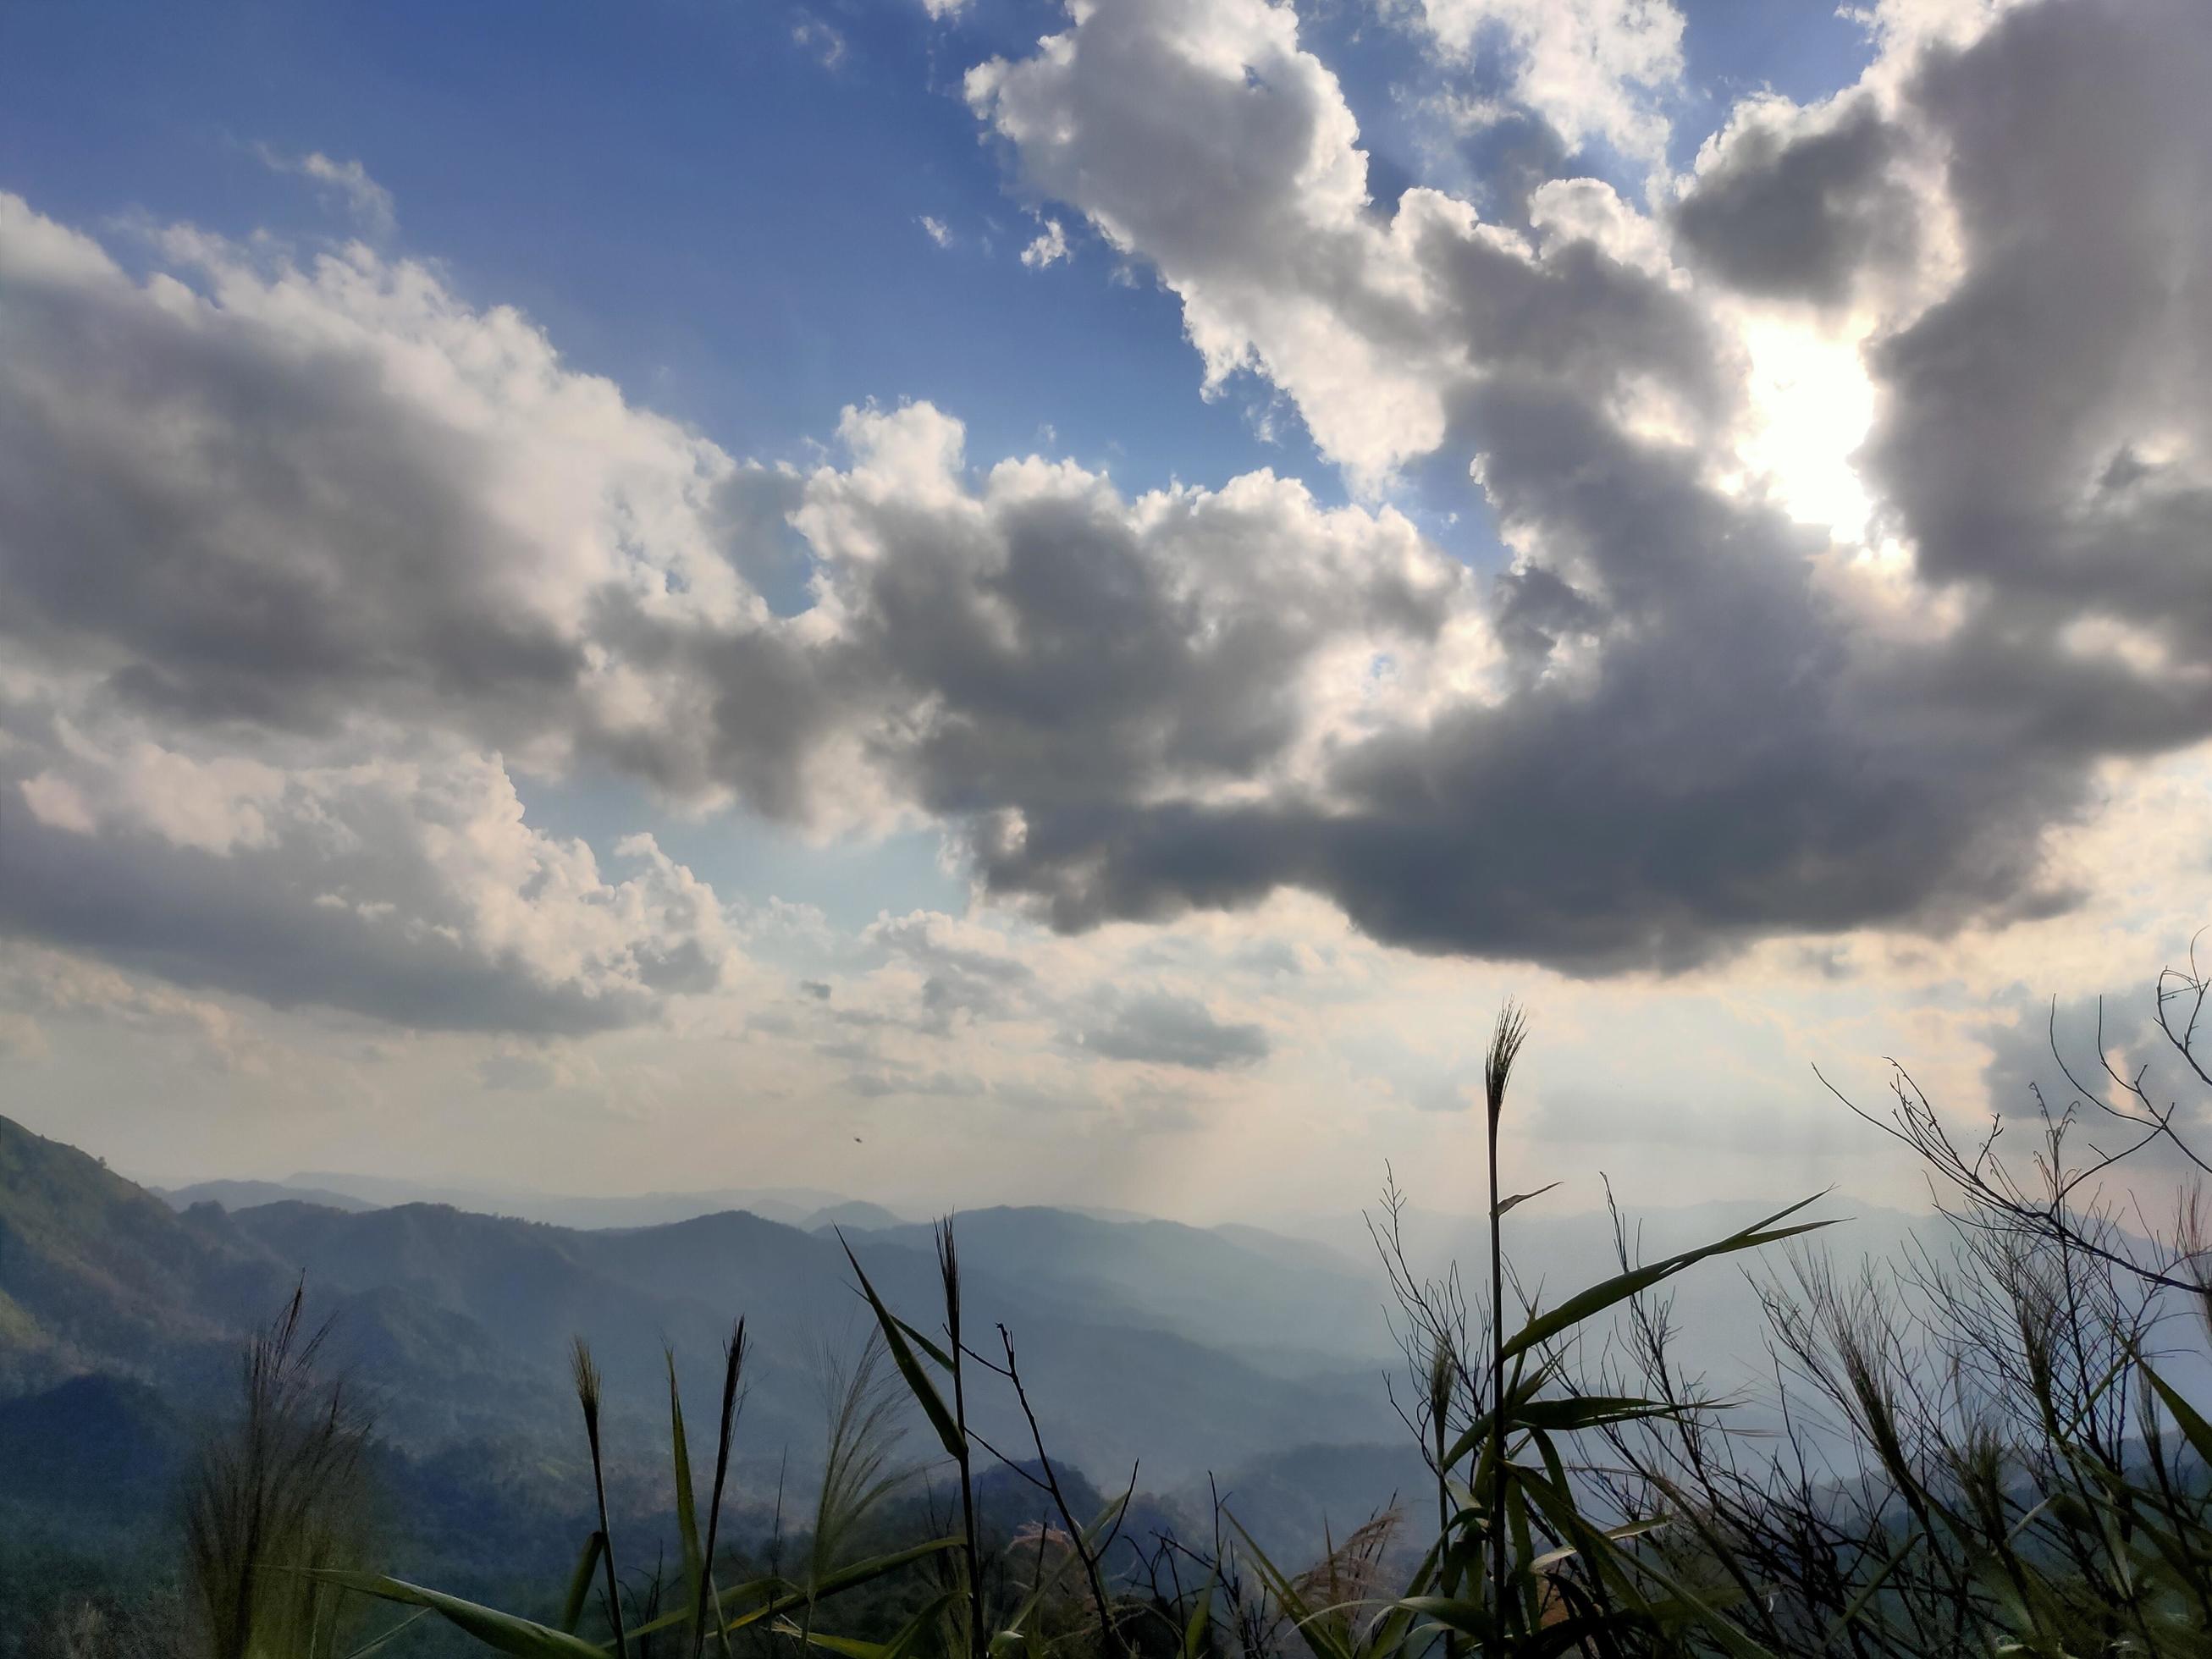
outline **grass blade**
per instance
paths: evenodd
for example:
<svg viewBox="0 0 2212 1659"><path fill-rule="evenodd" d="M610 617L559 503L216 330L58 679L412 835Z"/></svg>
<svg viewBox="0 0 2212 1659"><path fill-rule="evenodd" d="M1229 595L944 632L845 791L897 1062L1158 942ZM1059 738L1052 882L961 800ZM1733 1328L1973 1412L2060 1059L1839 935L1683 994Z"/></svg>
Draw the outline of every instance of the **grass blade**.
<svg viewBox="0 0 2212 1659"><path fill-rule="evenodd" d="M1771 1224L1802 1210L1824 1194L1814 1194L1722 1240L1613 1277L1569 1298L1558 1308L1534 1317L1504 1344L1504 1357L1510 1359L1536 1348L1600 1312L1626 1301L1693 1265L1711 1258L1758 1248L1835 1224L1833 1221L1810 1222L1778 1229Z"/></svg>
<svg viewBox="0 0 2212 1659"><path fill-rule="evenodd" d="M1203 1659L1212 1621L1212 1600L1218 1577L1218 1566L1209 1576L1205 1585L1194 1601L1193 1610L1183 1632L1180 1651L1182 1659Z"/></svg>
<svg viewBox="0 0 2212 1659"><path fill-rule="evenodd" d="M1522 1203L1544 1195L1561 1186L1563 1182L1555 1182L1533 1191L1511 1195L1500 1201L1494 1212L1496 1216L1502 1217Z"/></svg>
<svg viewBox="0 0 2212 1659"><path fill-rule="evenodd" d="M487 1646L523 1659L605 1659L605 1650L574 1635L456 1597L380 1575L335 1569L308 1569L305 1575L317 1581L370 1596L431 1611Z"/></svg>
<svg viewBox="0 0 2212 1659"><path fill-rule="evenodd" d="M930 1420L948 1455L958 1462L966 1453L965 1440L953 1416L921 1364L907 1338L905 1324L893 1315L877 1293L840 1231L839 1238L866 1297L873 1310L890 1353L909 1389Z"/></svg>
<svg viewBox="0 0 2212 1659"><path fill-rule="evenodd" d="M592 1582L605 1546L605 1536L595 1528L588 1538L572 1575L564 1601L561 1630L572 1634L580 1621L582 1612L591 1589Z"/></svg>
<svg viewBox="0 0 2212 1659"><path fill-rule="evenodd" d="M687 1605L695 1608L702 1605L702 1592L704 1568L696 1511L696 1503L686 1434L672 1348L664 1349L668 1377L676 1516Z"/></svg>

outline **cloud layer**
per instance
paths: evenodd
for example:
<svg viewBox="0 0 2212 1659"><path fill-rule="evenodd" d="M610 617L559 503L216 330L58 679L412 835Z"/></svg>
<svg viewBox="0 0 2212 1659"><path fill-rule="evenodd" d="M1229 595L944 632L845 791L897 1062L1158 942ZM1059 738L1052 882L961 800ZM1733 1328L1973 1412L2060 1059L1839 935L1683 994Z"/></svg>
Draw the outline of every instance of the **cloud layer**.
<svg viewBox="0 0 2212 1659"><path fill-rule="evenodd" d="M632 1024L726 981L738 950L721 901L647 840L599 859L524 822L513 779L611 769L690 808L734 807L822 834L943 824L986 895L1072 931L1318 893L1384 943L1592 972L1692 967L1771 937L2029 917L2071 902L2046 840L2090 807L2099 767L2212 736L2212 400L2210 16L2180 0L2049 0L2011 9L1966 44L1901 45L1826 104L1745 103L1649 212L1589 179L1540 184L1516 228L1420 185L1377 207L1352 107L1285 9L1251 0L1122 0L1085 8L1027 57L975 66L964 94L1060 252L1079 222L1177 296L1205 386L1255 374L1285 397L1358 495L1339 508L1273 473L1132 495L1101 473L1044 456L975 463L957 419L928 404L854 407L815 465L744 461L572 368L527 318L465 300L432 267L353 246L309 257L174 228L153 240L150 276L11 197L0 210L0 927L208 987L419 1025L541 1032ZM1656 159L1656 96L1680 70L1669 10L1428 5L1425 25L1455 51L1498 27L1527 64L1517 95L1562 135ZM1778 331L1863 365L1874 416L1856 467L1873 507L1868 539L1804 521L1775 465L1759 355ZM1085 1017L1030 1005L1090 1054L1199 1071L1259 1063L1268 1036L1170 994L1136 992ZM1511 562L1478 575L1388 501L1420 497L1488 519ZM973 960L927 968L934 1020L1026 994Z"/></svg>

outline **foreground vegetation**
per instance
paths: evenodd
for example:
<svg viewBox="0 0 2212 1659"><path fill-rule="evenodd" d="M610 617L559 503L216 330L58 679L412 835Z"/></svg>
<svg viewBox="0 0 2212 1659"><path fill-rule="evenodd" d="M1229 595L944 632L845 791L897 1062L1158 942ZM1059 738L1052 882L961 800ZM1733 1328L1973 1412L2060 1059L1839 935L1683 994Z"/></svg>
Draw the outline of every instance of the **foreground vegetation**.
<svg viewBox="0 0 2212 1659"><path fill-rule="evenodd" d="M892 1308L847 1252L875 1328L834 1391L823 1477L805 1523L737 1548L722 1534L749 1346L742 1319L726 1345L718 1413L696 1459L671 1357L667 1407L677 1560L625 1553L606 1503L599 1369L580 1343L574 1364L597 1516L567 1584L524 1616L373 1571L359 1526L362 1431L342 1393L319 1385L298 1301L252 1348L240 1427L204 1453L188 1498L188 1594L153 1632L138 1620L50 1632L52 1652L202 1651L226 1659L400 1652L439 1626L506 1654L659 1659L811 1648L852 1659L1139 1659L1593 1655L2191 1655L2212 1651L2212 1431L2179 1381L2197 1361L2212 1265L2193 1184L2207 1173L2179 1107L2155 1097L2142 1072L2069 1079L2076 1103L2042 1113L2025 1164L2000 1156L1998 1130L1962 1145L1902 1070L1883 1127L1925 1163L1946 1197L1954 1245L1847 1274L1817 1251L1811 1198L1698 1249L1644 1262L1619 1223L1614 1276L1550 1303L1516 1279L1509 1245L1513 1210L1542 1195L1498 1190L1497 1146L1526 1026L1510 1008L1497 1024L1486 1066L1491 1251L1478 1285L1414 1270L1395 1187L1373 1220L1406 1363L1399 1413L1424 1449L1433 1487L1364 1521L1310 1565L1271 1559L1229 1498L1196 1525L1139 1514L1136 1474L1108 1500L1052 1458L1009 1330L964 1325L956 1228L938 1229L939 1305ZM1669 1282L1727 1258L1758 1264L1773 1361L1772 1429L1753 1434L1736 1401L1712 1397L1679 1361ZM2159 1021L2185 1077L2211 1087L2197 1036L2208 984L2192 965L2159 981ZM919 1502L896 1444L902 1415L926 1424L941 1481ZM982 1389L1018 1401L1028 1444L994 1445L970 1419ZM2167 1222L2150 1225L2143 1191L2163 1182L2179 1194Z"/></svg>

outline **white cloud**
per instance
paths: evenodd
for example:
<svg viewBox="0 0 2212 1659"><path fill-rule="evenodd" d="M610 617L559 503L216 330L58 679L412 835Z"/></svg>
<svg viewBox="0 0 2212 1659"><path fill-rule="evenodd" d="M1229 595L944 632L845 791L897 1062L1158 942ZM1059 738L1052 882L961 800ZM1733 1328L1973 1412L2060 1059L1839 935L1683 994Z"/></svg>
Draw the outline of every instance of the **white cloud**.
<svg viewBox="0 0 2212 1659"><path fill-rule="evenodd" d="M1684 18L1670 0L1395 0L1387 9L1401 12L1418 5L1424 27L1443 50L1465 60L1492 37L1502 40L1512 61L1511 95L1548 122L1572 151L1596 139L1656 169L1663 168L1669 128L1664 105L1680 88Z"/></svg>
<svg viewBox="0 0 2212 1659"><path fill-rule="evenodd" d="M496 758L457 752L284 770L225 755L200 760L139 738L106 749L79 735L59 758L90 822L16 830L7 857L11 883L27 884L0 905L0 926L77 949L94 948L186 984L247 994L277 1005L319 1004L427 1027L591 1030L647 1019L664 996L714 989L736 946L713 890L641 836L615 849L622 876L604 875L590 847L532 830Z"/></svg>
<svg viewBox="0 0 2212 1659"><path fill-rule="evenodd" d="M260 161L273 170L310 179L339 197L361 228L373 238L389 237L397 228L396 205L391 192L372 178L360 160L336 161L318 151L289 156L264 144L255 148Z"/></svg>
<svg viewBox="0 0 2212 1659"><path fill-rule="evenodd" d="M1042 269L1069 257L1069 250L1062 225L1057 219L1044 221L1043 229L1020 252L1020 261L1026 268Z"/></svg>
<svg viewBox="0 0 2212 1659"><path fill-rule="evenodd" d="M1334 74L1300 44L1295 14L1261 0L1133 0L1083 11L1073 26L1020 61L994 60L969 72L966 94L977 115L1012 146L1026 189L1080 210L1116 251L1151 263L1180 301L1211 392L1243 370L1261 372L1294 398L1317 445L1367 489L1383 489L1397 468L1443 446L1455 409L1481 378L1504 369L1664 388L1679 399L1711 404L1728 368L1723 347L1662 275L1583 266L1583 237L1563 233L1536 240L1481 222L1468 204L1431 189L1407 189L1390 219L1373 210L1357 123Z"/></svg>
<svg viewBox="0 0 2212 1659"><path fill-rule="evenodd" d="M929 215L920 216L918 222L930 240L939 248L950 247L953 240L953 235L948 225L943 221Z"/></svg>

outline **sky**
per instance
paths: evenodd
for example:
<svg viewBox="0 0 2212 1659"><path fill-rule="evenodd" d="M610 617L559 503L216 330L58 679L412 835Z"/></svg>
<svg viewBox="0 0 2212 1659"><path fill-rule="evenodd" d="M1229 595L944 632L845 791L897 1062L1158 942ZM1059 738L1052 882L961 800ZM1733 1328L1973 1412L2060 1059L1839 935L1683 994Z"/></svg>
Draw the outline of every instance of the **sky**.
<svg viewBox="0 0 2212 1659"><path fill-rule="evenodd" d="M2212 917L2212 12L2196 0L1884 0L1866 8L1717 0L848 0L176 7L101 3L0 9L0 1111L155 1182L331 1170L593 1193L807 1184L908 1207L1077 1201L1205 1221L1352 1210L1394 1170L1418 1203L1466 1208L1481 1182L1480 1053L1507 997L1534 1022L1504 1134L1512 1177L1650 1206L1815 1190L1911 1202L1919 1178L1838 1096L1878 1110L1893 1057L1962 1126L2031 1108L2052 1019L2075 1054L2148 1057L2154 978Z"/></svg>

